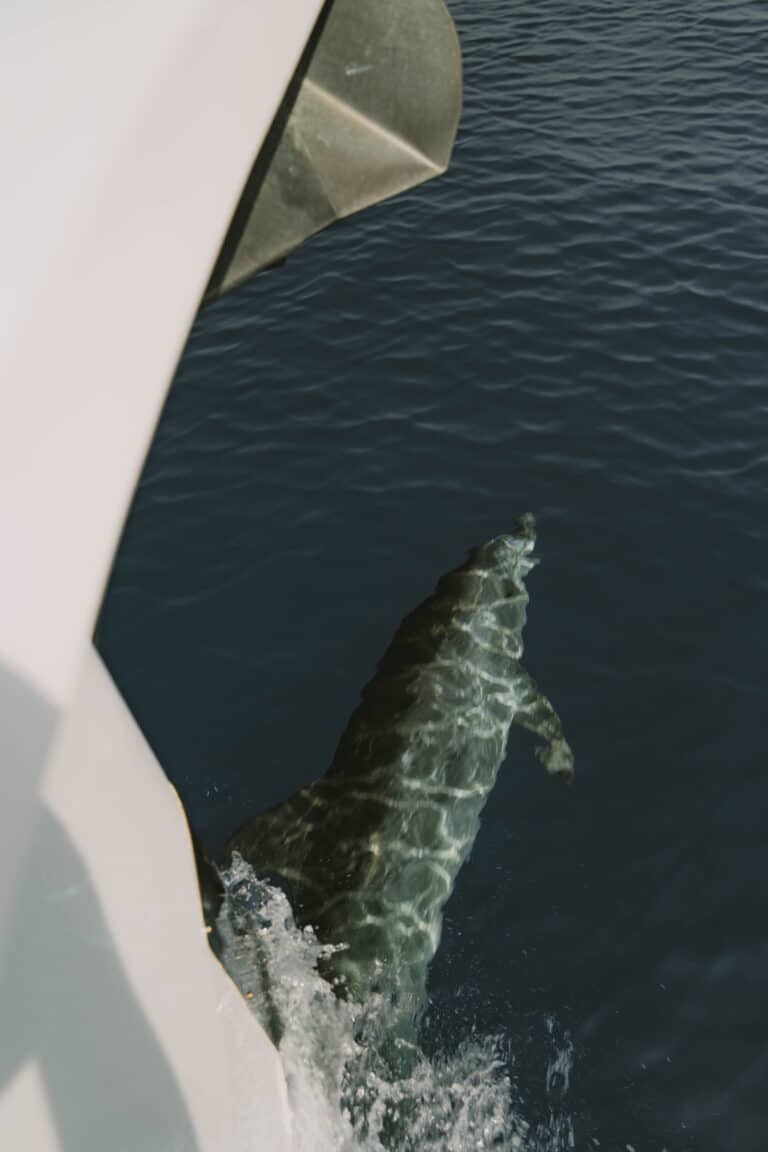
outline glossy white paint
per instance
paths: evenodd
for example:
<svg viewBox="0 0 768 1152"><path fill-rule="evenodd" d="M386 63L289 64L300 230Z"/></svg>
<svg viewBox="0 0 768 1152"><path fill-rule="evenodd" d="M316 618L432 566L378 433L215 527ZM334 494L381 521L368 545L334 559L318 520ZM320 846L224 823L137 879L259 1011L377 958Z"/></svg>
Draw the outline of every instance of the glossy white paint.
<svg viewBox="0 0 768 1152"><path fill-rule="evenodd" d="M0 569L0 657L58 706L69 698L98 606L122 523L167 387L239 193L319 10L320 0L137 0L130 4L9 0L0 19L0 135L3 141L0 371L7 415L0 425L0 516L4 560Z"/></svg>
<svg viewBox="0 0 768 1152"><path fill-rule="evenodd" d="M75 697L57 736L42 788L35 836L19 888L11 945L0 994L3 1051L0 1067L12 1068L10 1090L0 1093L0 1148L47 1152L133 1152L138 1149L180 1152L267 1150L285 1152L290 1148L290 1120L282 1069L273 1047L209 948L201 913L190 838L181 805L94 650L90 648Z"/></svg>
<svg viewBox="0 0 768 1152"><path fill-rule="evenodd" d="M81 1152L126 1148L182 1152L286 1148L287 1117L278 1058L211 956L203 939L185 822L174 795L90 647L91 633L125 515L166 391L245 178L320 9L320 0L142 0L120 5L86 0L9 0L0 7L0 137L3 141L0 217L0 1013L0 1147Z"/></svg>
<svg viewBox="0 0 768 1152"><path fill-rule="evenodd" d="M0 559L0 669L20 680L58 716L71 697L125 515L172 373L243 183L317 15L321 0L140 0L127 6L79 0L64 5L48 0L10 0L0 8L0 136L3 140L2 229L0 268ZM0 837L0 935L22 845L17 843L41 764L38 724L32 734L19 730L7 750L21 766L0 784L0 809L20 812L14 836Z"/></svg>

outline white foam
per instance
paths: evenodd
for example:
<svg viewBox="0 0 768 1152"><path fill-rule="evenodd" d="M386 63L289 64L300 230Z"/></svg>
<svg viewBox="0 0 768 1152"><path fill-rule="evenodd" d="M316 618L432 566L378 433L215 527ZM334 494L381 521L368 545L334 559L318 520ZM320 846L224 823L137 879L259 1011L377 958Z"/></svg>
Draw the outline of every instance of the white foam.
<svg viewBox="0 0 768 1152"><path fill-rule="evenodd" d="M402 1044L403 1074L396 1078L381 1052L387 1041L385 1004L372 1002L363 1010L338 998L316 966L336 949L319 944L312 929L300 930L295 924L288 899L280 889L256 877L250 867L237 856L224 878L227 896L219 921L224 964L264 1025L275 1037L285 1071L294 1124L293 1152L439 1152L562 1152L573 1147L573 1128L561 1102L568 1085L572 1058L569 1046L557 1052L547 1072L547 1087L552 1090L553 1106L548 1123L532 1127L525 1121L510 1078L507 1047L502 1037L468 1038L455 1052L430 1059L418 1049Z"/></svg>

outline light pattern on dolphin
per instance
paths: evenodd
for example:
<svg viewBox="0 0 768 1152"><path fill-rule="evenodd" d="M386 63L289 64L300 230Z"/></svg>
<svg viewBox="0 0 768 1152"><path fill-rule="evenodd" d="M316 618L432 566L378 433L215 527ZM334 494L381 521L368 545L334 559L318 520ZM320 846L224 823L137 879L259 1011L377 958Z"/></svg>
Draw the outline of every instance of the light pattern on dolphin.
<svg viewBox="0 0 768 1152"><path fill-rule="evenodd" d="M439 944L444 907L478 832L481 812L505 755L509 728L514 722L532 731L544 741L537 754L549 773L570 778L574 760L556 713L521 664L528 597L524 580L533 565L534 520L525 515L511 535L500 536L472 550L464 564L442 577L432 595L403 620L348 724L325 777L247 823L227 843L226 858L237 852L260 874L279 874L289 881L297 924L314 926L320 941L347 946L329 957L324 975L341 983L345 995L364 1006L374 1001L385 1004L389 1034L412 1040L426 999L427 968Z"/></svg>

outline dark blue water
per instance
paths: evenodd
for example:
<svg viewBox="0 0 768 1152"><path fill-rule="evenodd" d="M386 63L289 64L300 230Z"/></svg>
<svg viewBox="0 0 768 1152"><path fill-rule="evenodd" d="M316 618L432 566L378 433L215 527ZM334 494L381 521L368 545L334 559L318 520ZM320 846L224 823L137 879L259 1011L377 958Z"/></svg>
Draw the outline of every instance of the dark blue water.
<svg viewBox="0 0 768 1152"><path fill-rule="evenodd" d="M286 796L324 771L360 690L400 619L473 544L506 529L521 510L537 514L541 565L532 575L526 663L560 712L576 756L577 780L569 790L544 777L526 737L515 735L474 852L448 909L443 944L432 971L429 1043L501 1028L518 1056L518 1085L533 1109L545 1107L538 1047L548 1013L576 1046L570 1098L578 1148L760 1152L768 1147L768 927L766 923L768 718L765 703L768 567L768 4L730 0L454 0L465 57L465 111L452 168L444 178L322 235L278 268L203 311L191 334L129 519L103 613L99 645L200 832L214 850L245 816Z"/></svg>

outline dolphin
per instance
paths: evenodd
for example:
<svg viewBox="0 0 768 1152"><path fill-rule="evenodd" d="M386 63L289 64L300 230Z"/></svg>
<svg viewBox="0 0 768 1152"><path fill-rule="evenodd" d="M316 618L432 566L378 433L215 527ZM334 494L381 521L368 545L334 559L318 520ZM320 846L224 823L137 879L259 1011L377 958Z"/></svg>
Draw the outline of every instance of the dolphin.
<svg viewBox="0 0 768 1152"><path fill-rule="evenodd" d="M571 778L574 760L558 715L521 664L528 597L524 579L534 564L535 520L526 514L511 532L472 549L463 564L441 577L434 592L402 622L343 733L327 774L280 804L248 821L226 843L224 865L229 867L238 854L260 875L279 876L287 881L297 925L313 927L321 943L345 946L325 957L323 975L367 1012L373 1003L381 1005L388 1032L412 1045L426 1001L427 970L440 941L443 910L477 835L481 813L505 756L509 727L514 723L533 732L543 741L536 753L549 774Z"/></svg>

